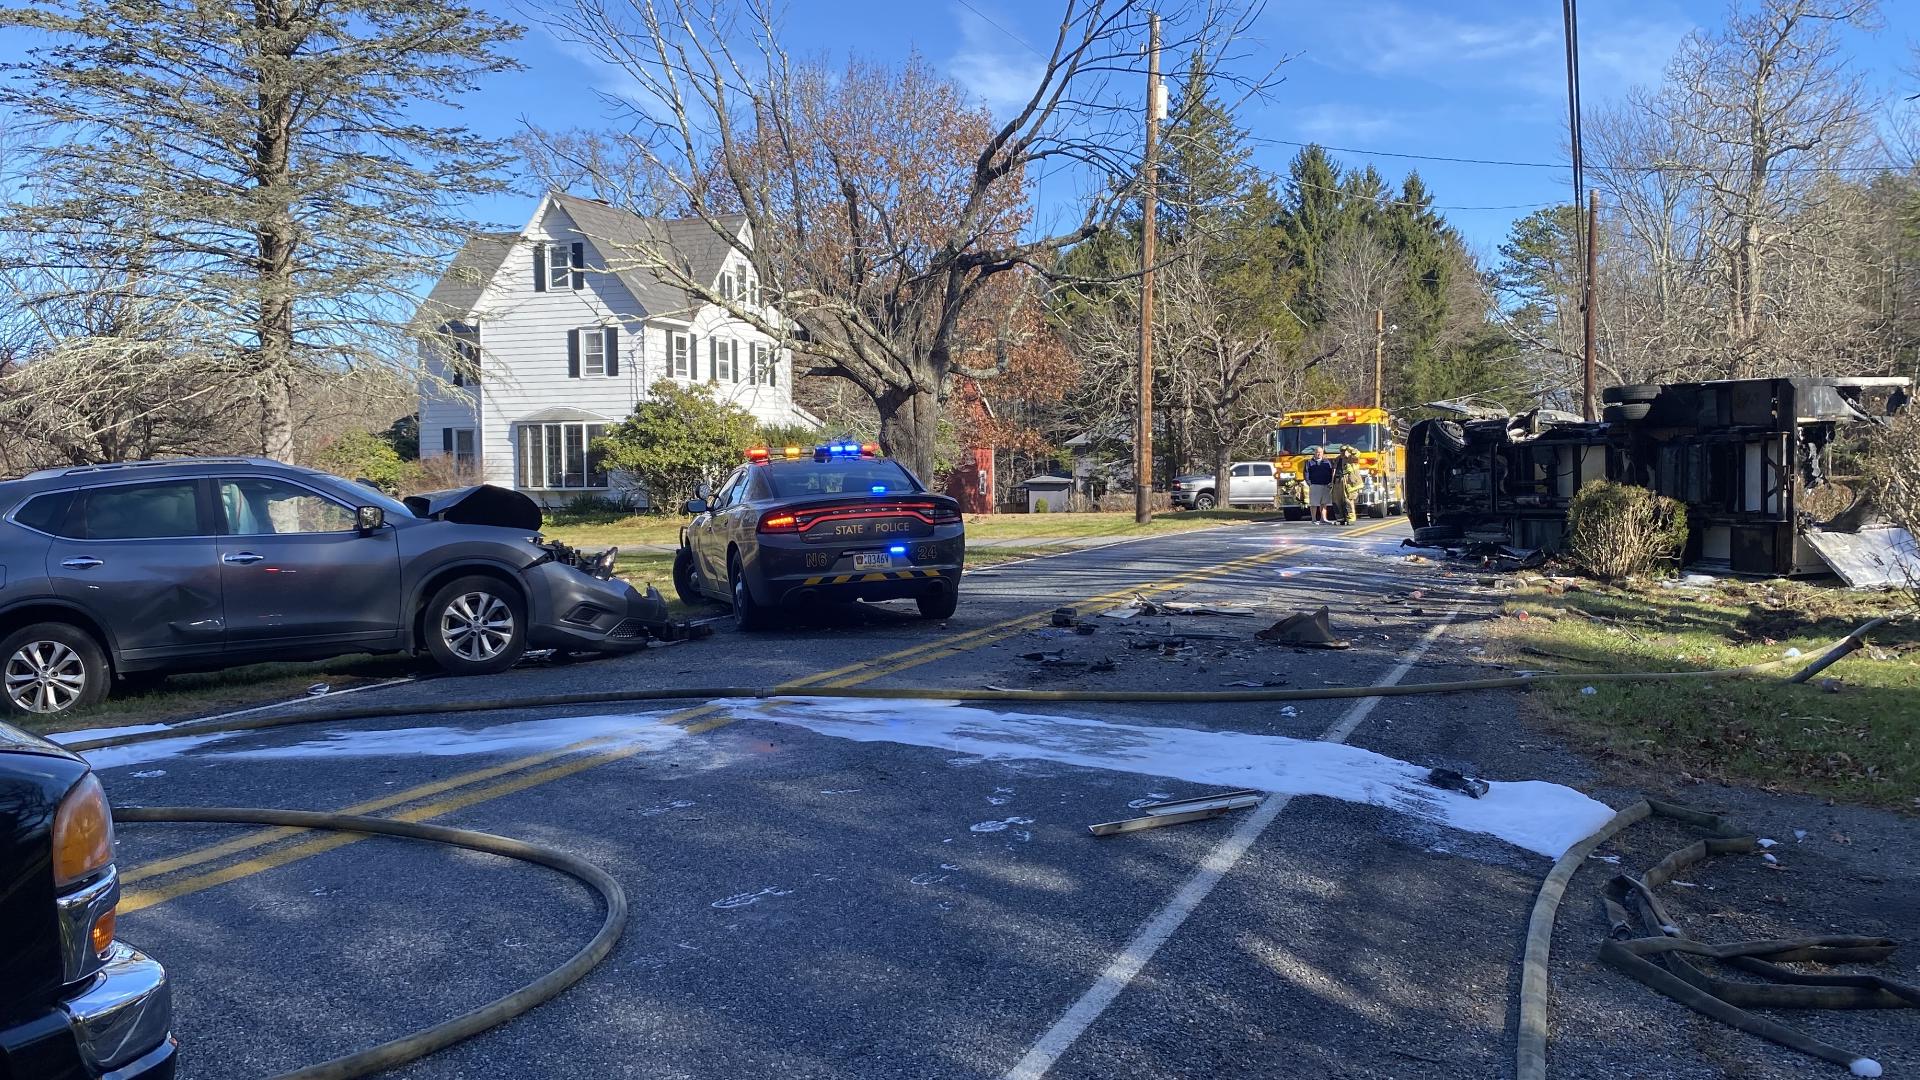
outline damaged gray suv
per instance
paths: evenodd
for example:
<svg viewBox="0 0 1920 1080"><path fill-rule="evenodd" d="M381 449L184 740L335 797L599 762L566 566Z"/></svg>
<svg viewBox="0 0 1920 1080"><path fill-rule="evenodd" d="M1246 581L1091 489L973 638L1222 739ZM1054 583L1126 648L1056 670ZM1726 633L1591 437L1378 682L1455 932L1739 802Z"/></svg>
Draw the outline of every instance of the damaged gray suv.
<svg viewBox="0 0 1920 1080"><path fill-rule="evenodd" d="M539 506L521 492L487 485L395 500L357 482L267 460L221 457L45 470L0 486L0 717L60 713L99 702L115 683L273 660L312 660L353 653L424 652L451 674L482 674L504 670L532 649L611 653L644 647L649 638L680 636L685 628L669 622L663 597L611 577L613 551L590 557L542 538Z"/></svg>

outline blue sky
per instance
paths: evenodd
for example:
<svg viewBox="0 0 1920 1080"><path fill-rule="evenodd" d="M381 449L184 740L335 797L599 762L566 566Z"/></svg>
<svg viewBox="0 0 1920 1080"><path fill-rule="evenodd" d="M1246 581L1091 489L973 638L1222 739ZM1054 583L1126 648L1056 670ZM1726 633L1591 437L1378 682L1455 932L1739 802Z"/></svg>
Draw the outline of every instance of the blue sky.
<svg viewBox="0 0 1920 1080"><path fill-rule="evenodd" d="M1245 44L1246 66L1290 56L1268 101L1249 103L1240 120L1258 141L1257 162L1270 171L1282 171L1299 142L1408 154L1548 163L1564 161L1565 94L1560 5L1549 0L1271 0ZM1045 48L1058 20L1055 0L791 0L783 37L791 52L896 59L916 50L994 107L1006 108L1033 84L1040 58L1022 42ZM1727 10L1719 0L1585 0L1581 13L1583 92L1589 105L1618 96L1632 85L1656 83L1676 45L1693 27L1719 25ZM1345 164L1372 164L1394 181L1416 168L1475 251L1490 256L1514 219L1570 194L1568 169L1473 165L1342 153ZM521 115L544 126L594 126L601 105L577 91L583 78L605 87L618 86L613 76L588 70L569 49L536 26L517 49L530 70L501 79L470 106L470 121L481 130L508 131ZM1920 3L1890 0L1881 32L1848 36L1854 62L1878 93L1920 92L1920 76L1904 74L1920 36ZM1062 216L1065 191L1043 191L1047 214ZM526 208L503 205L496 214L519 225Z"/></svg>
<svg viewBox="0 0 1920 1080"><path fill-rule="evenodd" d="M1564 161L1565 99L1559 3L1543 0L1272 0L1241 47L1247 68L1289 57L1269 98L1246 106L1240 120L1258 142L1257 163L1281 172L1301 141L1399 154L1547 163ZM1033 84L1040 59L1025 43L1045 47L1058 21L1060 0L789 0L782 39L791 53L897 59L914 50L951 75L989 106L1005 109ZM550 128L605 126L606 107L591 89L618 90L622 79L536 25L512 48L527 70L492 78L467 100L462 120L484 135L510 135L526 120ZM1586 0L1582 12L1584 94L1589 105L1618 96L1632 85L1656 83L1677 42L1693 27L1719 25L1727 11L1721 0ZM1339 153L1349 166L1371 162L1392 181L1417 168L1446 214L1478 253L1490 257L1516 217L1570 195L1567 169L1480 165ZM1911 46L1920 40L1920 2L1883 0L1885 28L1873 34L1849 34L1852 60L1874 90L1889 97L1920 92ZM526 198L502 198L472 208L480 218L518 227L532 209ZM1066 219L1072 183L1052 182L1042 193L1042 218ZM539 17L531 0L514 13L511 0L480 0L523 22ZM0 40L0 62L18 55L26 39Z"/></svg>

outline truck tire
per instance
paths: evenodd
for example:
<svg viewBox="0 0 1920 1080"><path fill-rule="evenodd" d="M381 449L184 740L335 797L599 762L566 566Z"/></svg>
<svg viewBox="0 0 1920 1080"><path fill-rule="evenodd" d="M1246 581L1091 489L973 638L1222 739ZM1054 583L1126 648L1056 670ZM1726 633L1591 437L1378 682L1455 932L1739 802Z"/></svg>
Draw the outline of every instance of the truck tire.
<svg viewBox="0 0 1920 1080"><path fill-rule="evenodd" d="M1387 516L1388 506L1385 502L1377 501L1367 507L1366 513L1370 518L1379 519L1383 519Z"/></svg>
<svg viewBox="0 0 1920 1080"><path fill-rule="evenodd" d="M113 676L104 651L88 632L70 623L46 622L27 625L0 639L0 716L17 720L24 717L47 717L89 708L106 698Z"/></svg>
<svg viewBox="0 0 1920 1080"><path fill-rule="evenodd" d="M941 589L938 593L916 597L916 603L921 617L930 620L944 620L952 617L957 608L959 595L957 587Z"/></svg>
<svg viewBox="0 0 1920 1080"><path fill-rule="evenodd" d="M1209 511L1215 509L1217 503L1214 493L1210 491L1203 491L1195 495L1194 504L1195 509L1201 511Z"/></svg>
<svg viewBox="0 0 1920 1080"><path fill-rule="evenodd" d="M1628 403L1607 405L1603 410L1602 419L1608 423L1631 423L1644 420L1650 412L1651 404L1647 402Z"/></svg>
<svg viewBox="0 0 1920 1080"><path fill-rule="evenodd" d="M1611 405L1641 403L1650 403L1656 399L1661 388L1658 384L1629 384L1604 388L1601 395L1603 403Z"/></svg>
<svg viewBox="0 0 1920 1080"><path fill-rule="evenodd" d="M425 607L423 625L427 651L442 669L457 676L491 674L509 669L524 656L527 646L527 607L518 590L496 578L484 575L471 575L452 581L436 592Z"/></svg>
<svg viewBox="0 0 1920 1080"><path fill-rule="evenodd" d="M1459 540L1462 535L1461 530L1455 526L1438 525L1414 529L1412 538L1416 545L1436 545Z"/></svg>

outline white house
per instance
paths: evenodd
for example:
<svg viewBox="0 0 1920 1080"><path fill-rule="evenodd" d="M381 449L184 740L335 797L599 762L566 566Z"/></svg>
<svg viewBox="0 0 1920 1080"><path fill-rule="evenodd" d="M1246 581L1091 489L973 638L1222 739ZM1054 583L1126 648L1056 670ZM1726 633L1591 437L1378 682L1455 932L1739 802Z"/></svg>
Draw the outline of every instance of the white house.
<svg viewBox="0 0 1920 1080"><path fill-rule="evenodd" d="M600 202L554 192L545 196L521 234L477 236L464 247L421 306L416 325L451 336L426 349L419 418L422 456L450 454L477 466L486 482L520 489L549 506L584 493L621 494L623 481L601 469L589 445L661 380L705 383L767 424L819 424L792 402L792 355L747 323L642 269L641 251L669 251L717 293L758 305L761 290L743 256L706 221L641 218ZM744 245L752 240L743 218L723 222Z"/></svg>

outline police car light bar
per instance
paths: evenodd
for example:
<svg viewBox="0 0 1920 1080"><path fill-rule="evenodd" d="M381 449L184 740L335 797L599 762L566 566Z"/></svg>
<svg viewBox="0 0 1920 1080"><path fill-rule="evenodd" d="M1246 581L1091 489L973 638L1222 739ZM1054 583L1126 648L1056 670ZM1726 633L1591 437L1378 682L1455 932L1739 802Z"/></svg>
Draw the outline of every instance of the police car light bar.
<svg viewBox="0 0 1920 1080"><path fill-rule="evenodd" d="M860 443L848 441L819 444L814 449L815 461L824 461L831 458L850 457L879 457L880 447L875 443Z"/></svg>
<svg viewBox="0 0 1920 1080"><path fill-rule="evenodd" d="M747 449L746 454L749 461L759 463L767 461L769 457L769 449L765 446L758 446Z"/></svg>

